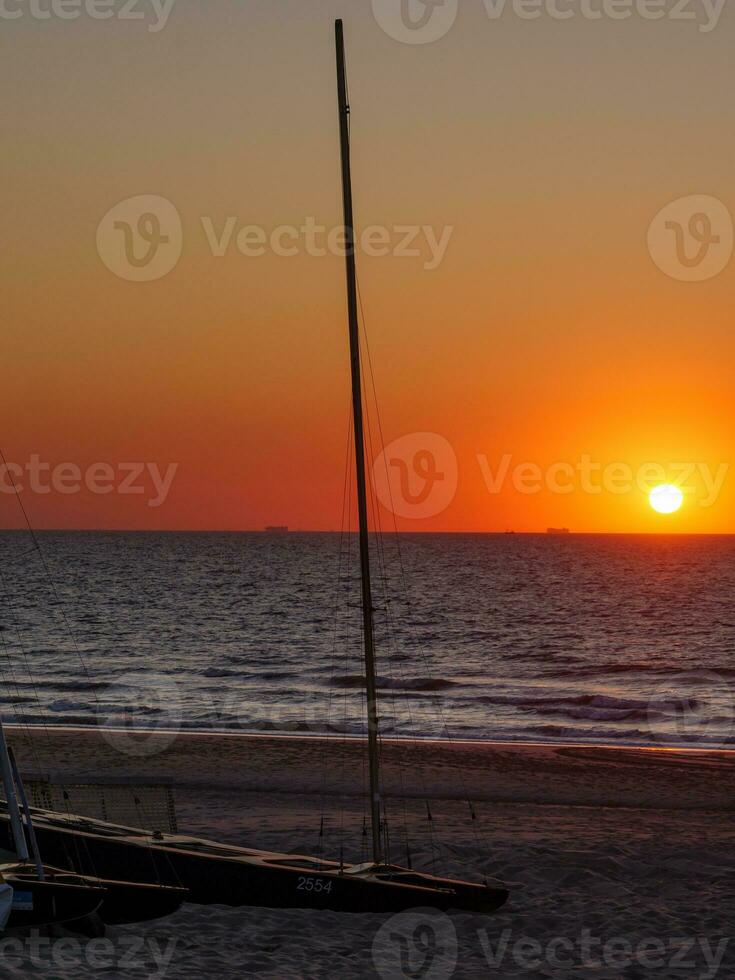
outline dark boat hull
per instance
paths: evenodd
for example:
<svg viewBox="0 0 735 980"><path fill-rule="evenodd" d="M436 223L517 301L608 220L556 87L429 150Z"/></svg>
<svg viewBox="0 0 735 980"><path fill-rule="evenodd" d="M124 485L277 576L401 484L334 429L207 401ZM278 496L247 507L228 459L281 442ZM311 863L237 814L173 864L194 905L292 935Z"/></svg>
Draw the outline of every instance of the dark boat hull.
<svg viewBox="0 0 735 980"><path fill-rule="evenodd" d="M100 918L105 925L123 925L157 920L174 914L189 897L188 889L149 883L131 882L93 878L84 879L104 889L104 898L98 912ZM63 880L63 874L56 874L56 880Z"/></svg>
<svg viewBox="0 0 735 980"><path fill-rule="evenodd" d="M106 895L99 913L106 925L123 925L157 920L175 913L189 897L189 892L185 889L148 884L111 881L104 879Z"/></svg>
<svg viewBox="0 0 735 980"><path fill-rule="evenodd" d="M99 875L106 879L131 878L143 882L188 888L190 901L195 903L278 908L309 908L356 912L395 912L421 906L489 913L495 911L507 901L508 893L500 883L476 884L445 879L397 868L357 868L312 858L258 851L173 835L158 840L134 830L80 818L73 819L38 811L34 815L34 823L41 850L54 864L69 867L83 874ZM0 820L0 837L7 833L7 820Z"/></svg>
<svg viewBox="0 0 735 980"><path fill-rule="evenodd" d="M8 930L25 930L52 925L71 925L76 922L87 919L99 911L105 898L104 888L52 880L43 881L5 871L3 875L5 882L14 889L13 906L7 926Z"/></svg>

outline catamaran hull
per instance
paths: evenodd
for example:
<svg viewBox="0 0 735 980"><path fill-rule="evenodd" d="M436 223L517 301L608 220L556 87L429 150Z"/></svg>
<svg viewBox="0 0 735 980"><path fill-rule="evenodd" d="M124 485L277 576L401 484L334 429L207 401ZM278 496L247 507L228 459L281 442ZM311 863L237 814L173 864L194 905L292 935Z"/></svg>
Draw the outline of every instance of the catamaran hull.
<svg viewBox="0 0 735 980"><path fill-rule="evenodd" d="M13 888L13 905L6 929L20 931L52 925L71 925L96 914L102 905L105 895L104 889L86 885L34 880L21 875L16 876L6 871L3 875L5 882Z"/></svg>
<svg viewBox="0 0 735 980"><path fill-rule="evenodd" d="M93 878L84 878L89 884L97 885L105 891L104 899L99 909L99 918L107 925L122 925L154 921L174 914L189 897L188 891L181 888L150 883L132 882ZM58 873L55 880L63 880L63 874Z"/></svg>
<svg viewBox="0 0 735 980"><path fill-rule="evenodd" d="M186 888L193 903L276 908L308 908L360 913L395 912L422 906L487 913L497 911L507 900L508 892L500 883L475 884L425 875L402 868L341 867L335 862L233 847L187 837L169 836L159 841L132 829L85 819L75 820L36 810L33 821L41 850L49 861L84 874L100 876L105 879L132 878L140 882ZM8 834L7 817L0 819L0 838Z"/></svg>

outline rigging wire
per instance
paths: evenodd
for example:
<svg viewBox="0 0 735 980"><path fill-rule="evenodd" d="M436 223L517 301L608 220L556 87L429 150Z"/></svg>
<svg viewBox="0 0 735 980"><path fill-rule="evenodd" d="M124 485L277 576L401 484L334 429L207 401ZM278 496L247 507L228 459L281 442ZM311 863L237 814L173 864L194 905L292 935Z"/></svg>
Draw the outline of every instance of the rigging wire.
<svg viewBox="0 0 735 980"><path fill-rule="evenodd" d="M352 416L350 411L348 418L342 494L342 512L340 527L335 595L331 649L329 661L329 682L326 711L326 734L329 735L331 729L335 684L336 656L338 638L340 633L340 593L343 587L343 565L345 553L345 521L349 522L349 516L351 493L350 468L352 456ZM324 833L326 822L326 787L328 768L325 763L322 773L322 787L320 797L320 808L319 857L323 857ZM346 579L346 588L349 595L349 581ZM348 575L349 573L349 551L347 555Z"/></svg>
<svg viewBox="0 0 735 980"><path fill-rule="evenodd" d="M355 272L355 281L362 327L360 334L363 338L366 352L381 446L385 446L382 423L377 395L377 389L370 350L364 305L357 275ZM400 570L400 577L405 597L406 605L410 608L410 604L406 573L398 533L395 508L391 506L396 547ZM371 496L377 534L377 550L381 571L385 576L385 565L381 539L382 533L373 493ZM346 55L343 51L343 62L347 111L348 141L351 134L351 118ZM460 778L472 818L473 833L477 839L477 831L474 805L467 791L464 776L460 771ZM439 713L443 733L451 743L452 736L440 705ZM432 674L424 644L419 640L418 646L428 675ZM391 634L390 602L386 600L386 623ZM368 443L372 445L372 438L370 434L370 411L366 412L368 424ZM382 737L379 730L378 737L378 756L382 756ZM413 727L408 696L406 697L411 728ZM387 482L392 497L389 478ZM430 817L429 824L434 823ZM361 358L361 374L363 370Z"/></svg>
<svg viewBox="0 0 735 980"><path fill-rule="evenodd" d="M365 347L381 447L385 448L385 441L369 339L365 309L360 283L357 278L357 291L360 314L363 326L362 335L364 337ZM387 460L383 459L386 469L386 484L388 488L390 507L393 525L393 535L399 567L399 579L403 592L406 605L411 610L410 594L408 587L408 579L405 566L392 496L392 487L387 469ZM457 772L459 776L463 794L471 815L471 827L477 846L481 845L478 832L474 801L469 793L464 775L458 766ZM436 709L442 732L451 744L456 744L447 721L441 703L432 703ZM432 671L427 650L419 636L414 632L414 642L422 659L427 675L431 677Z"/></svg>
<svg viewBox="0 0 735 980"><path fill-rule="evenodd" d="M395 629L392 624L391 602L388 592L389 579L385 557L385 550L379 508L375 499L375 494L371 494L371 500L374 526L376 530L375 541L385 606L387 638L393 655L388 662L388 667L395 666L400 670L400 660ZM404 745L399 737L395 743L399 774L401 796L404 802L404 834L406 851L410 854L410 846L408 838L408 824L404 775ZM415 725L408 692L404 690L404 699L408 717L408 730L415 741L418 729ZM430 820L428 825L430 853L433 867L436 863L436 844L433 831L433 825ZM425 772L425 768L419 765L416 770L423 796L428 800L428 791ZM396 703L396 690L395 686L388 689L395 721L398 721L399 714ZM368 427L370 454L375 458L371 427L368 414ZM382 734L380 742L382 748Z"/></svg>

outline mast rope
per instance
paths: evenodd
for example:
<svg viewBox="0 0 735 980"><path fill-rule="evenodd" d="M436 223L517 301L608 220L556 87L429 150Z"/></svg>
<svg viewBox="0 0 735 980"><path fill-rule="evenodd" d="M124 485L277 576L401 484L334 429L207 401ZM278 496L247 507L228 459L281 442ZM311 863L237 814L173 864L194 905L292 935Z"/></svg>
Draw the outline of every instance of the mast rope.
<svg viewBox="0 0 735 980"><path fill-rule="evenodd" d="M384 432L377 391L377 386L370 345L364 301L358 277L357 282L357 292L366 354L381 449L385 448ZM386 470L386 485L388 489L393 528L392 536L394 540L399 569L399 584L402 590L405 603L410 612L412 607L408 585L408 580L399 534L390 478L387 468L387 460L383 459ZM463 795L472 815L471 825L476 845L479 849L483 843L478 834L476 813L473 800L467 786L462 770L459 766L457 770ZM429 699L429 710L435 709L437 719L440 723L440 729L451 745L456 744L440 701ZM408 621L414 640L414 646L417 648L428 677L432 677L433 671L426 647L416 631L410 615Z"/></svg>
<svg viewBox="0 0 735 980"><path fill-rule="evenodd" d="M350 413L347 433L342 494L342 510L337 561L336 587L333 614L332 640L329 661L329 685L327 699L325 728L327 737L330 733L332 713L337 644L340 625L340 592L342 588L342 570L345 534L345 514L349 507L348 501L351 488L350 477L352 418ZM326 762L322 769L322 786L320 796L320 816L319 857L323 856L323 836L325 817L326 786L328 770Z"/></svg>

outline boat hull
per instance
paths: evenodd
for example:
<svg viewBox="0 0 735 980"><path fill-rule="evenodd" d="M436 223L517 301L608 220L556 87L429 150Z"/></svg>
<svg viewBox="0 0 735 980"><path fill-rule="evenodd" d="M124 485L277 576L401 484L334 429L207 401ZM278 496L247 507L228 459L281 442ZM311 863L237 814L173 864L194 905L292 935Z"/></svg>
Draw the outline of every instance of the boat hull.
<svg viewBox="0 0 735 980"><path fill-rule="evenodd" d="M36 810L33 821L41 850L54 864L70 866L73 857L75 871L112 879L122 878L189 889L188 900L195 903L278 908L307 908L356 912L395 912L421 906L489 913L497 910L507 901L508 891L499 883L477 884L416 873L407 869L345 866L309 857L279 854L229 846L187 837L171 835L157 839L132 829L80 818L74 819ZM7 820L0 820L0 837L7 832Z"/></svg>
<svg viewBox="0 0 735 980"><path fill-rule="evenodd" d="M123 925L157 920L174 914L190 896L187 889L151 883L132 882L93 878L85 878L85 881L104 889L104 898L99 909L99 917L105 925ZM63 873L55 873L56 880L63 880Z"/></svg>
<svg viewBox="0 0 735 980"><path fill-rule="evenodd" d="M104 888L78 883L52 880L40 881L21 872L15 873L4 868L3 880L14 889L13 905L6 929L20 931L53 925L72 925L96 914L104 903L105 893Z"/></svg>

